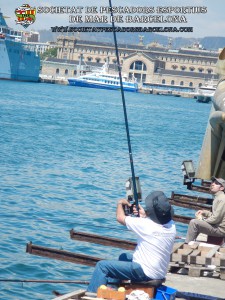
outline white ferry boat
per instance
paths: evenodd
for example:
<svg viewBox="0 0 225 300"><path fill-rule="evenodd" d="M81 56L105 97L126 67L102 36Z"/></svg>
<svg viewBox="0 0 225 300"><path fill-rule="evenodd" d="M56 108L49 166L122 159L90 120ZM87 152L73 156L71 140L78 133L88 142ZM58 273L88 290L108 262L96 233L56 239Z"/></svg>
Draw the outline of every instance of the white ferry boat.
<svg viewBox="0 0 225 300"><path fill-rule="evenodd" d="M197 100L195 101L203 103L208 103L212 101L213 99L214 94L216 89L216 84L210 83L208 84L207 84L198 88L195 93L194 95Z"/></svg>
<svg viewBox="0 0 225 300"><path fill-rule="evenodd" d="M93 73L80 76L76 78L68 78L69 85L74 86L86 87L93 88L103 89L116 90L120 90L120 79L118 75L110 74L109 75L106 71L106 66L105 64L101 70L102 71L97 71ZM131 81L130 82L124 74L122 77L123 90L125 91L136 92L138 91L138 84L135 79L135 78Z"/></svg>

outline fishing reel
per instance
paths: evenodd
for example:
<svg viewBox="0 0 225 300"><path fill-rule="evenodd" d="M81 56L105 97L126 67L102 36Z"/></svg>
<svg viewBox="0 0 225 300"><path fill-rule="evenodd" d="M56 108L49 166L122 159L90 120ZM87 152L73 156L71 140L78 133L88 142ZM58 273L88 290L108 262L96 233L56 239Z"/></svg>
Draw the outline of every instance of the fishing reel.
<svg viewBox="0 0 225 300"><path fill-rule="evenodd" d="M126 181L125 185L126 191L126 198L129 203L131 203L131 206L125 205L124 208L124 212L126 216L134 215L133 214L133 206L135 205L134 190L132 178L130 178ZM142 199L142 193L140 184L139 177L135 177L136 190L137 190L138 201L141 201Z"/></svg>
<svg viewBox="0 0 225 300"><path fill-rule="evenodd" d="M195 177L195 170L194 165L192 160L186 160L185 162L184 160L181 166L181 169L184 177L183 182L183 184L187 186L187 189L192 189L192 185L194 182L196 178Z"/></svg>

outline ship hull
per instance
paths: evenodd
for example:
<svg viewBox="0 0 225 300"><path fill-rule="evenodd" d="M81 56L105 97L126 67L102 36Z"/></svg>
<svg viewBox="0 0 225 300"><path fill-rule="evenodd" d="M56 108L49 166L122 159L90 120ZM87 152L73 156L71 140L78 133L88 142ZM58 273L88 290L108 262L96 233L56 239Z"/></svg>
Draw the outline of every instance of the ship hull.
<svg viewBox="0 0 225 300"><path fill-rule="evenodd" d="M0 79L37 82L39 78L40 66L40 59L34 50L29 49L29 48L25 43L12 41L4 39L0 39L0 62L1 60L0 69Z"/></svg>
<svg viewBox="0 0 225 300"><path fill-rule="evenodd" d="M198 97L197 95L197 100L195 101L202 103L208 103L212 101L213 100L213 96L203 95L199 95Z"/></svg>
<svg viewBox="0 0 225 300"><path fill-rule="evenodd" d="M116 85L110 85L102 83L97 83L85 81L77 79L68 79L69 85L74 86L84 87L100 89L116 90L120 90L120 86ZM126 91L133 92L137 92L138 90L139 89L135 86L129 86L123 85L123 90Z"/></svg>

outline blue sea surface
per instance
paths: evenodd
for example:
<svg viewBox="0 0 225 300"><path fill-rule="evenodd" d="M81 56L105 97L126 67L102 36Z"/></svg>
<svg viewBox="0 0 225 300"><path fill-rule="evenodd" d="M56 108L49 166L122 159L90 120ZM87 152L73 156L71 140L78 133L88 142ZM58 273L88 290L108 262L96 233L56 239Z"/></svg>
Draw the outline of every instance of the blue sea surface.
<svg viewBox="0 0 225 300"><path fill-rule="evenodd" d="M1 209L0 280L11 279L89 280L94 268L33 255L26 253L26 244L30 242L37 245L110 259L117 258L121 250L94 244L71 240L69 232L71 229L124 239L136 239L126 228L116 222L115 213L117 199L125 196L125 182L131 175L121 95L119 91L110 91L40 83L28 83L8 81L0 81L1 94L0 99L0 156L1 192L0 205ZM207 123L211 105L198 103L193 99L134 93L125 93L135 172L139 176L144 199L151 191L162 190L169 197L172 191L179 193L188 193L183 183L181 164L183 160L192 159L197 164ZM0 299L30 299L35 300L54 299L53 290L65 293L87 286L70 284L30 283L19 283L0 281ZM187 225L177 223L178 236L186 236ZM186 212L183 208L174 207L177 214L194 215L194 211Z"/></svg>

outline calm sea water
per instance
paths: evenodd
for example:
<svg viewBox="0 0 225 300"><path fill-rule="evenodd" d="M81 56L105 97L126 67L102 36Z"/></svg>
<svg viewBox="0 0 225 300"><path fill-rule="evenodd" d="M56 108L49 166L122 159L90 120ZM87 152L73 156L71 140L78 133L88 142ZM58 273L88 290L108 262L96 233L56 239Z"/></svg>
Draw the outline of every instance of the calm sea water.
<svg viewBox="0 0 225 300"><path fill-rule="evenodd" d="M117 199L125 196L125 182L130 176L130 167L121 97L120 92L71 87L68 86L0 81L1 94L0 99L0 141L1 205L0 279L46 279L69 280L89 280L94 268L26 254L26 244L31 241L38 245L106 258L116 258L122 250L71 240L69 236L70 229L120 238L134 239L133 235L115 221L115 211ZM198 159L211 105L197 103L192 99L129 93L125 93L136 177L140 178L144 198L152 190L163 190L169 197L172 191L188 193L182 183L181 162L186 159L193 159L196 165ZM0 282L0 299L24 299L41 300L54 298L52 291L57 290L63 294L86 286L67 284L19 283ZM186 225L177 224L178 234L184 236L186 231ZM177 213L182 213L182 209L176 208Z"/></svg>

